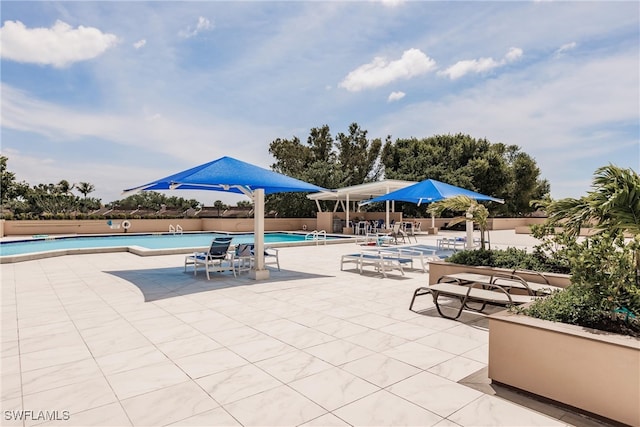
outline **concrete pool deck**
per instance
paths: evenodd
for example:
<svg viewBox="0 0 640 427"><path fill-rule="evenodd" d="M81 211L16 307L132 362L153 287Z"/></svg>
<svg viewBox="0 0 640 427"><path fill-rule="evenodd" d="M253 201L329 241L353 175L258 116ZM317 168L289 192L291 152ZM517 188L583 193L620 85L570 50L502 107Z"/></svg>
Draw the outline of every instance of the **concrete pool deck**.
<svg viewBox="0 0 640 427"><path fill-rule="evenodd" d="M195 425L208 426L347 426L428 426L596 426L604 423L489 383L486 377L488 331L485 317L466 313L460 322L439 318L429 298L422 298L417 313L407 310L414 288L426 284L429 274L411 270L384 278L370 271L360 276L353 268L340 271L340 255L359 251L362 247L348 244L280 248L281 271L271 270L271 279L256 283L245 275L214 274L209 282L201 270L198 276L183 271L184 255L141 257L127 252L73 255L1 265L2 325L2 425L123 426ZM537 242L528 235L517 235L512 231L495 231L491 233L493 247L531 247ZM418 236L419 243L434 244L439 236ZM453 237L464 233L440 233Z"/></svg>

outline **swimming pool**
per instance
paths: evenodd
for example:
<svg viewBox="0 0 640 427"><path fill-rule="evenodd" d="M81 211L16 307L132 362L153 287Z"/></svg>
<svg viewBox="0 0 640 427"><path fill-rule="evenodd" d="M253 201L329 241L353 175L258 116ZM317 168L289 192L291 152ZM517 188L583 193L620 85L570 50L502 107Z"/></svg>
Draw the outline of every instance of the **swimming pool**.
<svg viewBox="0 0 640 427"><path fill-rule="evenodd" d="M127 251L142 255L157 255L177 253L183 253L208 247L214 237L224 235L233 237L232 244L247 243L254 243L254 233L199 232L178 234L161 233L76 236L42 237L36 237L31 239L0 242L0 262L10 262L76 253L85 253ZM277 246L282 246L317 243L306 239L307 234L290 232L270 232L265 234L265 244L271 244ZM327 235L327 241L344 240L345 236Z"/></svg>

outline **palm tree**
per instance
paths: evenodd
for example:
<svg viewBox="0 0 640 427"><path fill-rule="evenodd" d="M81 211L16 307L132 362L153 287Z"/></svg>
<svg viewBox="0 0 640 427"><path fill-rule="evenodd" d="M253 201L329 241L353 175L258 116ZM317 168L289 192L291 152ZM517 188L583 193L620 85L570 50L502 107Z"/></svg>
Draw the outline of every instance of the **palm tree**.
<svg viewBox="0 0 640 427"><path fill-rule="evenodd" d="M71 184L66 180L61 180L55 187L56 192L57 192L64 195L68 195L75 186L75 184Z"/></svg>
<svg viewBox="0 0 640 427"><path fill-rule="evenodd" d="M640 175L631 169L624 169L611 165L598 168L594 175L593 190L579 199L567 198L550 202L546 208L550 221L554 223L561 222L564 228L573 236L578 236L581 227L591 224L594 228L602 230L606 229L614 233L626 232L636 235L640 234Z"/></svg>
<svg viewBox="0 0 640 427"><path fill-rule="evenodd" d="M573 237L578 236L582 226L591 226L598 230L607 230L614 235L629 233L634 236L636 240L640 240L640 175L631 169L624 169L610 164L596 170L591 191L579 199L567 198L550 202L546 207L550 223L560 225ZM635 251L636 283L640 283L640 251Z"/></svg>
<svg viewBox="0 0 640 427"><path fill-rule="evenodd" d="M226 205L220 200L216 200L213 205L217 210L217 216L220 217L221 210L222 210L226 209Z"/></svg>
<svg viewBox="0 0 640 427"><path fill-rule="evenodd" d="M486 207L480 204L475 200L467 196L455 196L457 197L448 198L441 201L432 203L427 210L430 213L439 216L445 210L450 210L456 212L465 212L465 216L455 217L449 223L449 227L454 225L460 223L470 220L479 226L481 233L481 248L485 250L485 230L488 237L488 219L489 213Z"/></svg>
<svg viewBox="0 0 640 427"><path fill-rule="evenodd" d="M95 186L94 185L87 182L80 182L75 188L83 195L86 200L87 196L87 195L95 190Z"/></svg>

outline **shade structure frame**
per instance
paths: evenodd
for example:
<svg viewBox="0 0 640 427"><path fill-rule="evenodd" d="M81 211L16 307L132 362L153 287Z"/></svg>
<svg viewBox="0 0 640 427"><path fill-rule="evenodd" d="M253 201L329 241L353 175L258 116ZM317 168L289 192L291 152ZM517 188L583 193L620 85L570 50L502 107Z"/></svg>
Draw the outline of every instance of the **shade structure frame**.
<svg viewBox="0 0 640 427"><path fill-rule="evenodd" d="M199 190L228 192L245 195L254 202L254 238L256 261L250 276L257 280L267 279L270 275L264 264L264 195L282 192L329 192L330 190L266 169L226 156L215 160L151 182L124 190L123 195L134 194L141 191L183 190Z"/></svg>

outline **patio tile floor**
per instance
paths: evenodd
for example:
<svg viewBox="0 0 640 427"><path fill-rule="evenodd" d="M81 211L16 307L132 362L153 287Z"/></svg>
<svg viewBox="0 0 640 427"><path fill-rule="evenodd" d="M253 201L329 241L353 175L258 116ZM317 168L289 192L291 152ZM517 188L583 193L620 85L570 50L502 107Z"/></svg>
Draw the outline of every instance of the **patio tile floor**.
<svg viewBox="0 0 640 427"><path fill-rule="evenodd" d="M459 322L439 318L427 296L419 299L420 314L407 310L414 289L427 281L428 273L409 269L403 277L395 272L386 279L371 271L360 276L354 269L340 270L340 256L361 249L352 244L281 248L280 253L282 271L271 270L271 279L255 283L245 275L214 274L209 282L202 271L196 276L183 270L184 255L141 257L127 253L75 255L0 265L2 296L2 425L125 426L168 425L199 426L358 426L436 426L592 425L593 420L562 408L495 387L486 378L488 331L484 316L465 313ZM7 419L5 411L69 411L69 420ZM518 237L512 232L492 232L492 244L516 246ZM435 243L435 236L419 236L420 243Z"/></svg>

